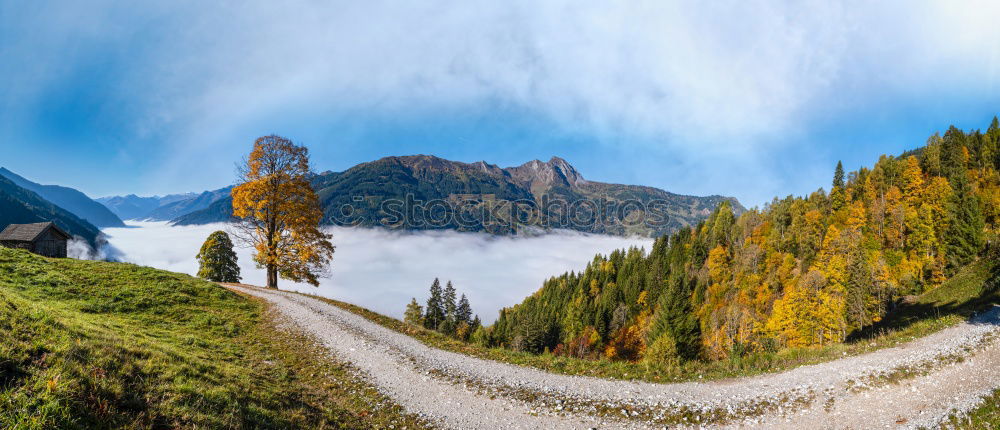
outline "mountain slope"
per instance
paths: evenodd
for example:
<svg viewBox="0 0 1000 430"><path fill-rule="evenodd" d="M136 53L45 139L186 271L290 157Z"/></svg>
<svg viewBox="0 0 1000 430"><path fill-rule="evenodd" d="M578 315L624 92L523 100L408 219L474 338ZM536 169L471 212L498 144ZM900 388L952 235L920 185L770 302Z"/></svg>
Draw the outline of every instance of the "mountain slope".
<svg viewBox="0 0 1000 430"><path fill-rule="evenodd" d="M181 199L163 204L146 214L143 218L152 221L169 221L187 214L208 208L213 203L230 195L231 187L227 187L212 191L206 191L188 198Z"/></svg>
<svg viewBox="0 0 1000 430"><path fill-rule="evenodd" d="M100 228L109 227L124 227L122 220L106 207L77 190L72 188L54 185L42 185L28 180L0 166L0 176L5 177L20 187L36 193L47 200Z"/></svg>
<svg viewBox="0 0 1000 430"><path fill-rule="evenodd" d="M1000 221L1000 161L1000 126L996 120L986 133L949 128L945 134L932 136L923 149L904 157L883 156L872 166L847 173L839 163L834 171L831 192L820 189L808 196L774 199L767 207L737 214L724 203L702 224L656 240L650 250L630 249L597 256L585 267L551 278L519 304L502 310L491 331L490 345L537 353L548 350L557 355L630 361L692 361L702 358L733 360L789 349L837 344L893 320L907 298L940 287L948 278L981 257L986 245L995 243Z"/></svg>
<svg viewBox="0 0 1000 430"><path fill-rule="evenodd" d="M97 227L66 210L46 200L34 192L20 187L5 177L0 175L0 230L10 224L16 224L52 221L65 231L73 235L82 237L89 242L91 246L96 247L100 233Z"/></svg>
<svg viewBox="0 0 1000 430"><path fill-rule="evenodd" d="M102 197L95 200L107 207L120 218L124 220L140 220L147 219L150 213L154 210L162 206L182 200L185 200L197 197L196 193L188 193L184 194L175 194L163 196L140 197L133 194L122 196L114 196Z"/></svg>
<svg viewBox="0 0 1000 430"><path fill-rule="evenodd" d="M0 429L55 429L244 428L265 429L362 428L426 428L416 416L408 415L339 362L311 346L311 340L277 326L263 302L246 299L215 284L185 275L129 264L43 258L23 251L0 248L0 389Z"/></svg>
<svg viewBox="0 0 1000 430"><path fill-rule="evenodd" d="M447 229L505 234L542 229L569 229L591 233L618 234L661 235L701 221L722 201L729 200L738 214L744 210L735 199L719 196L700 197L679 195L654 188L588 181L565 160L555 157L548 162L534 161L513 168L503 168L484 162L462 163L424 155L384 158L355 166L343 172L326 172L316 175L311 181L325 211L324 223L335 225L372 226L414 230ZM175 219L177 226L227 221L231 213L231 199L225 198L215 202L207 208Z"/></svg>

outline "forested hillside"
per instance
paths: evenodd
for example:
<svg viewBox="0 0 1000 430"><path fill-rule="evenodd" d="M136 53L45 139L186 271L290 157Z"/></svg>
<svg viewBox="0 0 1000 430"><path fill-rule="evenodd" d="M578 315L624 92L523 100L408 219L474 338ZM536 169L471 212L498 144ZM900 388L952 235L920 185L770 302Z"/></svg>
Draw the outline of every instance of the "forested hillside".
<svg viewBox="0 0 1000 430"><path fill-rule="evenodd" d="M412 230L446 229L511 235L522 230L567 229L603 234L652 236L670 233L704 220L721 201L731 201L738 213L744 210L735 199L721 196L685 196L650 187L602 183L587 180L565 160L555 157L546 162L535 160L516 167L502 168L485 162L465 163L447 160L432 156L388 157L355 166L343 172L324 172L313 177L311 182L324 207L324 224ZM205 208L176 218L174 224L188 225L230 221L232 212L231 197L216 201Z"/></svg>
<svg viewBox="0 0 1000 430"><path fill-rule="evenodd" d="M830 193L821 189L806 197L776 198L763 209L754 209L737 216L726 201L704 222L657 240L649 252L633 248L594 258L583 271L554 277L521 304L502 310L489 335L491 344L535 352L549 349L557 354L618 359L663 361L700 357L717 359L749 352L841 342L854 331L880 321L903 297L931 290L978 257L989 243L996 245L1000 212L1000 125L995 117L986 133L949 128L945 134L931 136L924 147L897 156L882 156L873 167L846 173L838 162Z"/></svg>
<svg viewBox="0 0 1000 430"><path fill-rule="evenodd" d="M100 234L99 229L93 225L31 191L20 187L0 174L0 230L11 224L22 224L51 221L70 234L81 237L88 241L92 247L97 247Z"/></svg>
<svg viewBox="0 0 1000 430"><path fill-rule="evenodd" d="M10 171L5 168L0 167L0 176L4 177L23 189L33 192L48 201L68 211L99 228L112 227L124 227L122 220L105 206L89 197L82 192L72 188L56 185L44 185L33 182Z"/></svg>

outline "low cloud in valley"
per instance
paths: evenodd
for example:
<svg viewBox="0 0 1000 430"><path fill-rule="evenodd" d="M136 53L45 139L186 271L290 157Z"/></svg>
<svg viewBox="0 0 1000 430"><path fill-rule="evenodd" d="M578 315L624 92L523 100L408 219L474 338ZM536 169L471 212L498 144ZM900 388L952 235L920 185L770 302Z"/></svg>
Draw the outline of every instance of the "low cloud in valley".
<svg viewBox="0 0 1000 430"><path fill-rule="evenodd" d="M485 322L493 322L500 308L515 304L538 289L544 279L571 270L580 270L597 254L631 246L644 246L648 250L652 240L641 238L630 238L562 232L534 237L496 237L482 234L460 233L450 231L410 233L373 229L333 227L329 229L337 247L330 278L321 280L320 288L281 280L278 285L283 289L313 293L346 301L400 318L406 304L412 296L425 303L429 286L435 277L453 281L459 292L467 294L474 309ZM202 243L211 232L227 228L223 224L175 227L162 223L131 223L132 227L106 229L110 245L120 250L123 261L194 275L197 271L196 255ZM257 285L265 284L265 271L256 268L250 257L250 249L237 249L244 282Z"/></svg>

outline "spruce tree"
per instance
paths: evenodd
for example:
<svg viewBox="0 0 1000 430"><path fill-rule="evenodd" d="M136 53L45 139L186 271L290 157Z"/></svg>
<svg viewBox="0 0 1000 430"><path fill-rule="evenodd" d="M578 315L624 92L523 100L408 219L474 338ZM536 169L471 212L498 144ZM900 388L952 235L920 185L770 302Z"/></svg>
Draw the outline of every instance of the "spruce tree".
<svg viewBox="0 0 1000 430"><path fill-rule="evenodd" d="M456 322L459 324L463 322L470 325L472 324L472 310L469 302L465 294L463 293L459 301L456 311Z"/></svg>
<svg viewBox="0 0 1000 430"><path fill-rule="evenodd" d="M833 187L830 194L831 204L832 211L837 211L844 207L846 203L845 188L845 176L843 167L841 161L838 161L835 171L832 185Z"/></svg>
<svg viewBox="0 0 1000 430"><path fill-rule="evenodd" d="M198 277L215 282L239 283L241 279L240 269L237 263L238 258L233 249L233 244L228 234L223 231L215 231L207 238L196 257L200 265Z"/></svg>
<svg viewBox="0 0 1000 430"><path fill-rule="evenodd" d="M444 290L442 298L442 302L444 313L444 320L443 320L439 330L444 333L450 335L454 334L456 328L458 323L456 316L457 307L456 300L456 291L451 281L448 281Z"/></svg>
<svg viewBox="0 0 1000 430"><path fill-rule="evenodd" d="M404 315L404 321L409 324L419 326L423 324L423 309L418 303L415 298L412 298L410 303L407 306Z"/></svg>
<svg viewBox="0 0 1000 430"><path fill-rule="evenodd" d="M964 156L967 141L967 137L964 132L952 125L944 136L940 155L942 175L949 179L953 188L957 189L962 178L966 176L966 167Z"/></svg>
<svg viewBox="0 0 1000 430"><path fill-rule="evenodd" d="M430 297L428 298L424 322L424 326L429 329L438 330L445 318L444 310L442 302L442 292L439 280L436 277L430 288Z"/></svg>
<svg viewBox="0 0 1000 430"><path fill-rule="evenodd" d="M841 161L838 161L837 165L835 169L834 178L832 184L833 188L844 188L845 184L845 174L843 166Z"/></svg>
<svg viewBox="0 0 1000 430"><path fill-rule="evenodd" d="M978 197L974 192L963 175L957 179L957 185L948 209L949 213L948 232L946 236L946 255L949 272L953 273L963 266L971 262L982 249L984 242L984 228L985 222Z"/></svg>
<svg viewBox="0 0 1000 430"><path fill-rule="evenodd" d="M991 124L986 133L986 144L988 145L989 151L984 155L987 161L992 161L996 169L1000 169L1000 122L995 115Z"/></svg>

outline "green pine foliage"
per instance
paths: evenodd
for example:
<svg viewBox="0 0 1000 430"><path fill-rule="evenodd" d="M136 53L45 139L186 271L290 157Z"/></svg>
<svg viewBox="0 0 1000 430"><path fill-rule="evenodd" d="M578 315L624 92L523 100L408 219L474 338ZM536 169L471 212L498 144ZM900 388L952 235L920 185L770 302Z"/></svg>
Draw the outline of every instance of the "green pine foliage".
<svg viewBox="0 0 1000 430"><path fill-rule="evenodd" d="M445 319L445 312L443 304L442 291L439 280L435 278L430 288L430 295L427 302L426 311L423 321L424 327L431 330L437 330L442 326Z"/></svg>
<svg viewBox="0 0 1000 430"><path fill-rule="evenodd" d="M947 239L946 243L948 268L953 272L972 261L984 245L984 229L985 221L982 213L980 199L973 191L964 175L957 182L956 192L949 203L949 214Z"/></svg>
<svg viewBox="0 0 1000 430"><path fill-rule="evenodd" d="M408 304L404 316L405 322L416 326L420 326L463 341L470 341L476 332L480 332L479 342L485 344L482 339L483 329L478 315L474 317L471 306L466 295L462 293L460 299L456 302L457 291L451 281L447 282L446 287L442 290L439 279L435 278L430 288L430 297L428 298L426 312L419 305L415 298Z"/></svg>
<svg viewBox="0 0 1000 430"><path fill-rule="evenodd" d="M199 262L200 268L197 274L200 278L215 282L239 283L241 279L240 269L237 263L238 258L233 248L233 244L228 234L223 231L215 231L205 241L196 257Z"/></svg>
<svg viewBox="0 0 1000 430"><path fill-rule="evenodd" d="M442 325L439 327L440 331L447 335L454 335L457 328L458 322L456 318L457 312L456 291L451 281L448 281L442 295L442 298L445 318Z"/></svg>

